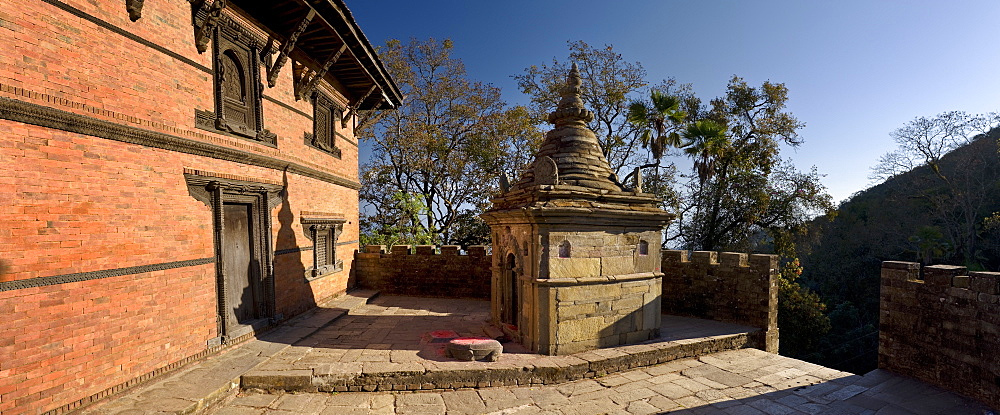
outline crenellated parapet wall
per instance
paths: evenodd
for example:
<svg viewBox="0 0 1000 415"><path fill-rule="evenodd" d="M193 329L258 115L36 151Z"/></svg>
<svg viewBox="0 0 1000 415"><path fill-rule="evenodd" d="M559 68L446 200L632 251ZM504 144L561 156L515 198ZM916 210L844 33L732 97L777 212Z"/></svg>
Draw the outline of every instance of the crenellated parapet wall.
<svg viewBox="0 0 1000 415"><path fill-rule="evenodd" d="M1000 408L1000 330L1000 272L968 272L965 267L941 265L920 267L918 263L885 261L881 270L879 367L916 378L978 399L995 408Z"/></svg>
<svg viewBox="0 0 1000 415"><path fill-rule="evenodd" d="M466 253L462 254L459 246L446 245L439 248L432 245L395 245L388 249L383 245L367 245L363 251L355 254L355 272L356 282L359 287L377 290L385 294L489 299L490 295L491 259L485 246L470 246Z"/></svg>
<svg viewBox="0 0 1000 415"><path fill-rule="evenodd" d="M666 314L685 315L758 327L763 329L762 347L769 352L778 353L777 296L778 256L772 255L703 251L695 251L689 256L687 251L663 250L661 268L664 275L663 284L662 311Z"/></svg>

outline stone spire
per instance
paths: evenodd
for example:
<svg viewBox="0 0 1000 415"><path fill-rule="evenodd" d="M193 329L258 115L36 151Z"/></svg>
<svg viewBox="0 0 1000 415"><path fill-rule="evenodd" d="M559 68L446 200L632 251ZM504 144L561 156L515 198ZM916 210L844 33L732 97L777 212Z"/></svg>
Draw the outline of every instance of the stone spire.
<svg viewBox="0 0 1000 415"><path fill-rule="evenodd" d="M547 118L555 127L548 132L531 166L513 188L524 189L540 185L564 185L584 187L600 191L625 191L616 181L594 133L587 126L587 122L592 121L595 115L586 108L581 98L581 79L578 66L574 62L562 91L562 97L556 109Z"/></svg>
<svg viewBox="0 0 1000 415"><path fill-rule="evenodd" d="M562 88L561 95L562 98L558 105L556 110L549 114L548 121L558 127L569 123L578 122L586 123L593 120L594 115L591 111L587 110L580 96L581 92L580 88L582 83L577 65L574 61L570 72L567 77L566 85Z"/></svg>

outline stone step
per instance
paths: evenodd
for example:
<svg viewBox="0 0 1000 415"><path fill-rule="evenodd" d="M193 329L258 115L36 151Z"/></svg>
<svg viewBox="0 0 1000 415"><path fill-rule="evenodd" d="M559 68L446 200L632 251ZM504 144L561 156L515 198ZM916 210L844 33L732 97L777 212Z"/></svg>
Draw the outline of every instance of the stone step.
<svg viewBox="0 0 1000 415"><path fill-rule="evenodd" d="M158 413L177 414L198 413L234 395L238 390L241 375L282 352L296 342L312 334L347 314L350 310L364 305L378 297L379 292L371 290L355 290L335 298L320 306L290 320L250 341L235 346L217 355L183 368L128 391L113 400L103 401L79 410L80 415L97 415L127 413L144 413L154 408Z"/></svg>
<svg viewBox="0 0 1000 415"><path fill-rule="evenodd" d="M722 351L746 348L763 348L763 331L755 328L732 324L664 315L664 330L670 332L659 339L638 344L601 349L564 356L541 356L528 360L522 358L496 362L465 362L448 359L400 362L317 362L309 368L282 366L282 356L274 356L272 364L263 364L241 376L241 389L300 392L348 392L437 390L525 385L548 385L601 376L685 358L697 357Z"/></svg>

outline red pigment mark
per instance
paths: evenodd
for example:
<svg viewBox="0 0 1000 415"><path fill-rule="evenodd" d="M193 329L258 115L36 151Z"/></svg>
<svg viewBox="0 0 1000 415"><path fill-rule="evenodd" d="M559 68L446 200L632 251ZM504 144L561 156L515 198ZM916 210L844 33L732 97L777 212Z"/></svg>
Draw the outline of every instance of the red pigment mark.
<svg viewBox="0 0 1000 415"><path fill-rule="evenodd" d="M460 338L453 339L448 343L459 345L465 345L486 344L493 343L494 339L486 337L464 337Z"/></svg>
<svg viewBox="0 0 1000 415"><path fill-rule="evenodd" d="M431 337L436 339L445 338L455 338L459 336L456 332L449 330L437 330L429 333Z"/></svg>

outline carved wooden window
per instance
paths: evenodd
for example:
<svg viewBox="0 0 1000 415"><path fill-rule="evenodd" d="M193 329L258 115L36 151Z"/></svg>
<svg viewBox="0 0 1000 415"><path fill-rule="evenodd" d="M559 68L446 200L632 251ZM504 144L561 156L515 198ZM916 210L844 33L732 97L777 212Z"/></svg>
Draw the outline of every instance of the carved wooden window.
<svg viewBox="0 0 1000 415"><path fill-rule="evenodd" d="M343 261L338 259L336 250L337 242L343 228L344 219L316 218L302 218L302 222L309 237L313 242L312 267L307 270L305 275L308 280L316 279L343 269Z"/></svg>
<svg viewBox="0 0 1000 415"><path fill-rule="evenodd" d="M247 72L245 63L241 63L241 59L234 50L226 50L220 58L221 68L219 75L221 86L221 95L223 111L223 117L230 131L242 135L256 135L256 129L255 109L251 102L248 92L250 88L248 81L250 77Z"/></svg>
<svg viewBox="0 0 1000 415"><path fill-rule="evenodd" d="M274 145L277 139L274 134L263 128L262 103L262 90L260 53L262 41L250 33L237 22L223 16L214 30L213 53L215 105L214 112L196 110L196 124L199 128L241 136Z"/></svg>
<svg viewBox="0 0 1000 415"><path fill-rule="evenodd" d="M313 94L314 114L314 129L310 144L314 147L330 153L339 158L341 155L341 151L336 145L337 128L343 115L342 109L335 104L331 99L320 93Z"/></svg>

